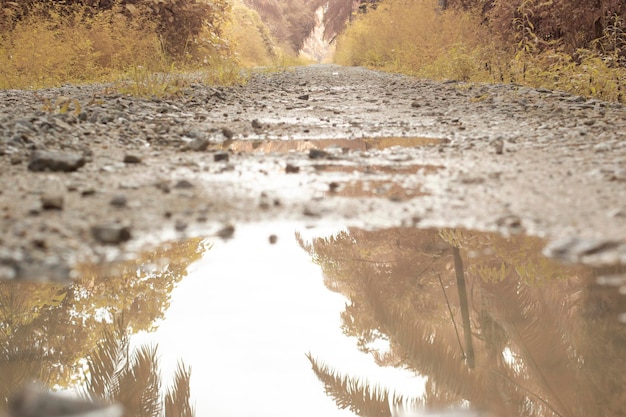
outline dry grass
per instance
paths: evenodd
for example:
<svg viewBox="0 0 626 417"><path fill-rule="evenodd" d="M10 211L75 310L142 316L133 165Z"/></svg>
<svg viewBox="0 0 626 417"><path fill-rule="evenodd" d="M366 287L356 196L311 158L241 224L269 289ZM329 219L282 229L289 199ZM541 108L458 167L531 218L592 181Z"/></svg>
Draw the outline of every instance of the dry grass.
<svg viewBox="0 0 626 417"><path fill-rule="evenodd" d="M51 87L66 84L113 81L121 93L142 96L176 96L182 93L187 83L182 73L186 71L203 72L202 81L212 84L232 84L246 82L240 71L239 62L232 53L228 41L220 37L208 24L194 40L193 56L187 53L180 57L174 57L164 51L163 42L157 33L157 23L140 13L130 14L120 7L95 12L82 5L62 6L43 2L36 3L29 13L0 35L0 89L38 88Z"/></svg>
<svg viewBox="0 0 626 417"><path fill-rule="evenodd" d="M602 55L587 49L579 49L575 60L556 46L537 48L532 26L524 27L524 17L518 18L519 30L525 35L517 45L508 45L503 37L491 32L478 12L455 10L438 11L436 0L386 0L375 10L359 15L338 39L335 58L336 62L345 65L359 65L428 78L480 82L511 82L538 87L563 90L586 96L592 96L611 101L626 101L623 84L626 74L626 69L614 64L615 60L610 51Z"/></svg>
<svg viewBox="0 0 626 417"><path fill-rule="evenodd" d="M90 15L86 8L77 6L63 12L59 6L53 8L36 6L28 16L17 22L12 31L2 34L0 38L0 88L37 88L69 83L77 83L103 80L132 66L140 65L150 68L161 64L164 58L150 22L139 20L129 20L116 10L104 11L95 15Z"/></svg>

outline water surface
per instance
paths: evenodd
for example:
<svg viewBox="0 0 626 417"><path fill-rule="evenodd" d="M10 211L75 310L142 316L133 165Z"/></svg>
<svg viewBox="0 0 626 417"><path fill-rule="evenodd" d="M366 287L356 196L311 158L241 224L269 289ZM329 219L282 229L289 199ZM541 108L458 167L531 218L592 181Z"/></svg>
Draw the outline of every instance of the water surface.
<svg viewBox="0 0 626 417"><path fill-rule="evenodd" d="M55 284L0 282L1 398L6 399L15 388L33 377L56 389L88 390L123 403L131 415L139 415L140 402L152 397L151 408L164 407L163 395L168 389L181 415L191 415L190 404L198 416L390 416L433 410L470 407L499 416L593 416L626 414L622 390L625 365L626 330L618 318L626 305L618 287L625 283L623 266L596 268L558 263L542 256L543 240L519 235L510 237L461 230L397 228L372 231L337 226L328 230L281 223L238 226L232 240L198 239L171 243L124 264L104 270L86 265L81 270L81 278L68 288ZM120 375L130 372L134 377L113 379L112 368ZM114 394L116 383L126 395ZM127 355L102 355L116 350Z"/></svg>

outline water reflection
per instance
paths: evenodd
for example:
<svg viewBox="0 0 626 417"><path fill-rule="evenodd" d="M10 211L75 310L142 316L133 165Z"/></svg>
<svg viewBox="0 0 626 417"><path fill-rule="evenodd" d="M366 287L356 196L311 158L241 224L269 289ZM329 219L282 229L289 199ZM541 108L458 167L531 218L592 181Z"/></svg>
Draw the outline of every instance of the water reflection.
<svg viewBox="0 0 626 417"><path fill-rule="evenodd" d="M39 283L0 282L0 415L13 389L34 378L54 388L73 388L79 392L125 405L127 416L159 415L172 416L241 416L254 415L293 416L393 416L425 410L471 407L497 417L626 415L626 401L622 395L626 363L626 328L616 319L626 305L618 290L597 284L599 277L625 273L624 266L600 269L559 264L542 257L543 240L455 230L421 230L402 228L373 231L345 229L319 237L306 236L307 228L294 235L294 225L239 226L233 239L210 247L200 239L172 244L104 272L85 265L80 279L69 287ZM276 244L268 244L269 235L278 235Z"/></svg>
<svg viewBox="0 0 626 417"><path fill-rule="evenodd" d="M207 246L199 239L165 245L153 252L142 254L136 259L106 269L87 266L79 267L80 277L70 286L51 283L0 282L0 410L6 409L8 400L15 389L33 380L41 381L45 386L64 388L91 381L87 386L88 392L103 398L120 401L123 395L145 395L150 384L155 385L154 348L146 348L134 354L128 351L127 335L131 333L152 328L156 320L161 319L169 305L170 294L175 285L185 276L188 265L201 257ZM140 377L150 382L139 389ZM132 401L125 401L123 405L132 410Z"/></svg>
<svg viewBox="0 0 626 417"><path fill-rule="evenodd" d="M382 137L378 138L331 139L301 139L279 140L231 140L224 143L223 148L236 152L258 152L265 153L299 151L308 151L312 149L340 148L345 151L363 151L371 149L381 150L395 146L412 147L434 145L442 143L443 139L424 137Z"/></svg>
<svg viewBox="0 0 626 417"><path fill-rule="evenodd" d="M626 328L616 319L626 304L616 290L598 291L597 276L625 271L623 267L597 269L557 264L541 256L542 240L519 236L506 239L496 235L450 230L425 230L390 229L376 232L354 230L303 245L323 270L328 288L346 295L350 300L342 314L342 327L345 333L357 338L359 349L370 354L382 366L405 367L428 378L423 396L395 396L327 365L313 354L310 359L328 394L342 407L348 407L361 416L390 416L398 403L411 408L436 409L467 406L499 416L575 416L626 415L626 403L622 390L626 365L623 353L626 346ZM373 348L380 339L387 341L388 350Z"/></svg>

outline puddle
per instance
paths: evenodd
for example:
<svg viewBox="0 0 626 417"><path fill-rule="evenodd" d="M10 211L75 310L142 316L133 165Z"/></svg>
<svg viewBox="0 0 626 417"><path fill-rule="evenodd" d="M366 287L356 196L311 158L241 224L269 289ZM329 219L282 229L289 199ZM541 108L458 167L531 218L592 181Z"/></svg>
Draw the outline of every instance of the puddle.
<svg viewBox="0 0 626 417"><path fill-rule="evenodd" d="M443 143L444 139L421 137L381 137L379 138L332 139L310 139L304 140L300 139L280 140L234 140L225 142L222 146L225 151L227 149L236 152L282 153L292 151L307 151L314 149L341 148L344 152L355 151L363 151L373 149L380 150L396 146L407 147L414 147L434 145Z"/></svg>
<svg viewBox="0 0 626 417"><path fill-rule="evenodd" d="M575 416L624 415L626 404L622 394L626 361L626 326L618 319L626 310L626 300L615 287L624 286L625 266L597 268L557 263L540 255L546 242L523 236L510 237L450 229L428 230L397 228L374 231L340 228L322 230L281 223L242 225L228 241L195 239L169 244L104 272L85 265L80 271L81 278L69 287L52 284L0 282L0 364L2 408L11 391L33 377L58 390L91 391L103 398L120 387L122 394L111 397L125 405L131 416L141 407L159 411L165 404L164 393L170 391L169 407L181 415L214 416L401 416L425 409L469 407L501 416ZM83 384L90 374L92 384Z"/></svg>

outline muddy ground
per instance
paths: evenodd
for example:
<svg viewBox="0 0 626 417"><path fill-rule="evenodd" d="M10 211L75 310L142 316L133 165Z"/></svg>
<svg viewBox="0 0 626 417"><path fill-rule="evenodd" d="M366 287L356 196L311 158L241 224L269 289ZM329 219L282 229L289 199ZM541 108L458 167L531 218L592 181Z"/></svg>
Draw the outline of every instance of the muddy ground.
<svg viewBox="0 0 626 417"><path fill-rule="evenodd" d="M312 225L331 223L371 228L402 226L433 227L448 226L545 236L553 242L546 251L564 259L601 263L626 263L626 106L545 90L509 85L491 85L428 81L354 68L326 65L255 74L245 86L218 88L191 83L181 99L137 99L113 93L109 85L71 86L40 91L0 91L0 278L67 279L76 262L101 262L172 238L201 235L231 236L242 222L296 220Z"/></svg>

